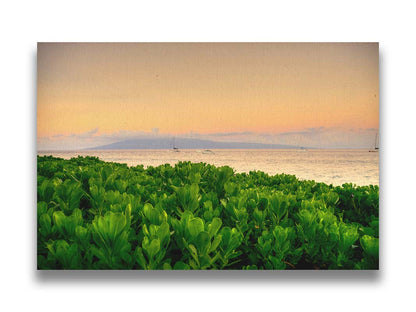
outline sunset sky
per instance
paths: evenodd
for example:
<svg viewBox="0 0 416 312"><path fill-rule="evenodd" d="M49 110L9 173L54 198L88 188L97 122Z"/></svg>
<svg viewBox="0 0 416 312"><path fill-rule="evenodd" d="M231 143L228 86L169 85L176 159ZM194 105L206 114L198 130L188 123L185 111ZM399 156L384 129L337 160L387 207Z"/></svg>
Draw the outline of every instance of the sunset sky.
<svg viewBox="0 0 416 312"><path fill-rule="evenodd" d="M316 147L368 148L374 145L374 138L379 128L378 43L38 43L37 111L38 149L69 149L91 147L137 137L156 136L181 136L226 141L236 141L289 144Z"/></svg>

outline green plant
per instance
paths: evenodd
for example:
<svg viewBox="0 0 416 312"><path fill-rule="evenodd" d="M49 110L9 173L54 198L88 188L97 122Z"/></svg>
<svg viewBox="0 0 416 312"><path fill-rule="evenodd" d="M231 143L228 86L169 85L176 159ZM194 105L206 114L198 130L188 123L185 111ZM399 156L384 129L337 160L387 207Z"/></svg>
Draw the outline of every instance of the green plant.
<svg viewBox="0 0 416 312"><path fill-rule="evenodd" d="M295 176L282 174L271 176L259 171L237 174L229 167L217 167L203 163L179 162L174 167L167 165L145 168L141 166L129 167L123 164L104 162L95 157L79 157L66 160L49 156L38 157L37 195L38 269L171 269L175 270L204 269L378 269L379 255L379 245L378 187L347 184L336 187L312 181L300 181Z"/></svg>

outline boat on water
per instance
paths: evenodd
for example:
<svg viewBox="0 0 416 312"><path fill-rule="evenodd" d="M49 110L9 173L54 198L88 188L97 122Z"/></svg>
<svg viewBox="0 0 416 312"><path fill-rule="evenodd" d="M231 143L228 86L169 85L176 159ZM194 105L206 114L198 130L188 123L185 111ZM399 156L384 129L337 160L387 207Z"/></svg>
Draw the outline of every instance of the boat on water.
<svg viewBox="0 0 416 312"><path fill-rule="evenodd" d="M305 147L297 145L298 146L294 149L299 152L305 152L309 150Z"/></svg>
<svg viewBox="0 0 416 312"><path fill-rule="evenodd" d="M377 132L375 139L374 149L368 151L371 152L378 152L379 150L379 136Z"/></svg>
<svg viewBox="0 0 416 312"><path fill-rule="evenodd" d="M179 152L179 148L175 146L175 138L173 138L173 149L171 149L175 152Z"/></svg>

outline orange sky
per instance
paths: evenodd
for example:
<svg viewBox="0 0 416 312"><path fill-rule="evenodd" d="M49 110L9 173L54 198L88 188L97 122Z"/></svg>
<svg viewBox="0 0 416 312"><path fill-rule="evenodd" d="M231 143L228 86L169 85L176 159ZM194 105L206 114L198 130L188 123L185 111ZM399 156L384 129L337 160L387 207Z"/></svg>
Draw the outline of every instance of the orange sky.
<svg viewBox="0 0 416 312"><path fill-rule="evenodd" d="M355 129L378 128L378 43L152 43L39 43L38 48L38 137L78 134L98 128L97 135L121 131L149 131L153 128L159 128L160 133L179 135L191 131L204 134L222 132L241 132L245 131L275 133L300 130L315 127Z"/></svg>

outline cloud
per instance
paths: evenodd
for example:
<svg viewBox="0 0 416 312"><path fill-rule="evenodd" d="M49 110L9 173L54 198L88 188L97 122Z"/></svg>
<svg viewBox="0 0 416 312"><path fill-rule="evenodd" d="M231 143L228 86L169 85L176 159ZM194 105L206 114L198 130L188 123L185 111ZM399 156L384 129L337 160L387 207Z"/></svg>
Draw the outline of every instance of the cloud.
<svg viewBox="0 0 416 312"><path fill-rule="evenodd" d="M82 138L89 138L96 134L98 132L99 128L98 127L96 128L91 130L80 134L79 135L75 135L75 137Z"/></svg>
<svg viewBox="0 0 416 312"><path fill-rule="evenodd" d="M278 133L278 135L283 136L310 136L324 133L336 129L334 128L317 127L313 128L305 128L305 129L301 131L285 132Z"/></svg>
<svg viewBox="0 0 416 312"><path fill-rule="evenodd" d="M107 144L109 144L125 140L153 137L159 136L159 128L152 128L151 132L139 131L120 130L112 133L99 133L99 128L97 127L93 129L82 133L72 133L68 135L60 134L53 135L49 137L39 137L37 140L38 150L73 150L89 148Z"/></svg>
<svg viewBox="0 0 416 312"><path fill-rule="evenodd" d="M69 138L89 138L95 135L99 130L98 126L97 128L93 129L89 131L78 134L74 133L72 133L68 135L60 134L52 135L51 137L52 139Z"/></svg>
<svg viewBox="0 0 416 312"><path fill-rule="evenodd" d="M247 132L229 132L217 133L207 134L210 136L219 137L236 136L252 135L255 133L253 132L245 131Z"/></svg>
<svg viewBox="0 0 416 312"><path fill-rule="evenodd" d="M97 127L91 130L81 133L72 133L68 135L60 134L53 135L49 137L39 137L37 140L38 150L66 150L81 149L86 148L94 144L101 144L103 141L105 145L105 140L98 135L99 128Z"/></svg>
<svg viewBox="0 0 416 312"><path fill-rule="evenodd" d="M279 135L284 136L300 135L306 135L310 132L304 131L300 132L285 132L279 133Z"/></svg>
<svg viewBox="0 0 416 312"><path fill-rule="evenodd" d="M119 130L119 131L107 134L102 134L101 137L110 140L120 140L129 139L142 138L147 136L151 134L144 132L146 131L135 131L123 130Z"/></svg>
<svg viewBox="0 0 416 312"><path fill-rule="evenodd" d="M299 146L323 148L371 148L374 144L374 136L378 129L346 129L338 127L318 127L314 128L307 128L300 131L278 133L279 141L283 144L287 144Z"/></svg>

